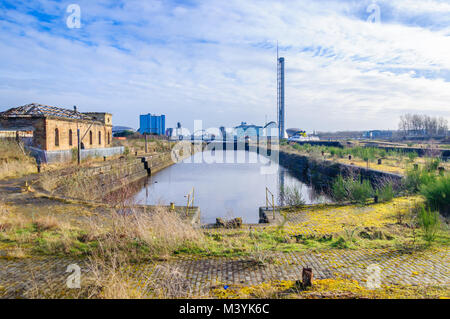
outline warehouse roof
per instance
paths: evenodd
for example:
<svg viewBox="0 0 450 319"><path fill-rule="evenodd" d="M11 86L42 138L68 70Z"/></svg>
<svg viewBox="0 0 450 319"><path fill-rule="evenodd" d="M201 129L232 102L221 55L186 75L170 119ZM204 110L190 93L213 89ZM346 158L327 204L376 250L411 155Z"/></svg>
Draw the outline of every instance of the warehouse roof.
<svg viewBox="0 0 450 319"><path fill-rule="evenodd" d="M26 105L15 108L12 108L4 112L0 112L0 117L22 117L26 116L49 117L57 117L69 119L90 120L95 120L89 116L82 113L67 109L51 106L44 105L36 103L32 103Z"/></svg>

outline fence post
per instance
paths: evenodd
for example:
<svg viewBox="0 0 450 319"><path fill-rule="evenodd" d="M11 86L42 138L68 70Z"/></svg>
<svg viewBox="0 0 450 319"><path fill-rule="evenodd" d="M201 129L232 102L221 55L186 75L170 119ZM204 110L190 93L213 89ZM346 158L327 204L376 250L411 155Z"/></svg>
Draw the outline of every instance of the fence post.
<svg viewBox="0 0 450 319"><path fill-rule="evenodd" d="M274 196L272 193L272 202L273 216L274 221L275 219L275 215L274 200Z"/></svg>

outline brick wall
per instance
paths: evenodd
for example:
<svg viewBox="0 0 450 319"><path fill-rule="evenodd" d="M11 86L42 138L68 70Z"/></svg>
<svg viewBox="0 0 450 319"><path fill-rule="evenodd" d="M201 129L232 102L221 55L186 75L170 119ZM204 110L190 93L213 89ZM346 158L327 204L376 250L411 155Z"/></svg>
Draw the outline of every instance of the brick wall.
<svg viewBox="0 0 450 319"><path fill-rule="evenodd" d="M34 128L33 146L40 149L47 151L69 150L77 147L77 122L81 135L84 149L112 147L112 126L98 122L86 121L79 121L68 119L47 118L39 117L19 117L17 118L0 118L0 127L5 128L30 127ZM56 134L59 137L56 139ZM70 140L70 134L72 137Z"/></svg>
<svg viewBox="0 0 450 319"><path fill-rule="evenodd" d="M45 150L51 151L58 150L65 150L75 148L77 147L77 121L65 121L54 119L46 119L46 124L47 138ZM111 147L112 141L112 126L104 125L100 123L84 122L79 121L78 126L80 133L81 142L85 149ZM56 145L56 136L57 132L59 136L59 145ZM72 145L70 145L70 132L72 136Z"/></svg>

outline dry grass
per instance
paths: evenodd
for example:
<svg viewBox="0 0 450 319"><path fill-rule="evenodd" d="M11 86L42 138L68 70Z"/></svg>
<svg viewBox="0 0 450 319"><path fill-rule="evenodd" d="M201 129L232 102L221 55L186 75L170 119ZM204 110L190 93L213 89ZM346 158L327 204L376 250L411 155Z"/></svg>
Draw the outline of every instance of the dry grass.
<svg viewBox="0 0 450 319"><path fill-rule="evenodd" d="M157 208L149 212L134 212L130 214L123 214L115 212L104 221L92 219L87 236L97 239L97 247L93 250L88 263L91 275L90 280L97 294L89 293L92 297L112 299L144 298L149 295L156 297L179 297L185 294L187 287L180 274L175 269L167 269L159 272L162 276L155 278L148 278L142 287L137 287L133 283L133 278L126 270L141 262L151 263L154 258L166 258L171 255L174 250L183 245L190 245L201 242L203 238L203 234L179 218L177 214L162 208Z"/></svg>
<svg viewBox="0 0 450 319"><path fill-rule="evenodd" d="M149 211L134 211L130 213L124 213L120 211L114 212L103 221L96 219L91 219L88 235L98 239L99 245L104 259L108 259L111 253L119 252L123 251L126 255L128 260L140 260L142 257L140 252L145 251L145 258L158 257L163 257L169 255L180 246L189 246L203 241L204 237L203 233L195 228L189 223L181 219L178 214L162 207L157 207Z"/></svg>
<svg viewBox="0 0 450 319"><path fill-rule="evenodd" d="M46 216L41 216L34 220L33 223L37 230L41 232L49 230L54 230L60 228L60 222L54 216L50 215L44 215Z"/></svg>
<svg viewBox="0 0 450 319"><path fill-rule="evenodd" d="M27 155L23 150L23 145L19 145L15 140L5 139L0 139L0 179L12 178L16 178L33 173L37 172L36 163L33 157Z"/></svg>
<svg viewBox="0 0 450 319"><path fill-rule="evenodd" d="M123 146L128 148L130 154L134 155L137 151L139 156L145 154L145 140L142 138L128 138L125 140L114 140L113 142L114 146ZM153 153L166 152L170 150L175 144L175 142L169 142L166 140L150 140L150 136L149 138L147 148L148 153Z"/></svg>

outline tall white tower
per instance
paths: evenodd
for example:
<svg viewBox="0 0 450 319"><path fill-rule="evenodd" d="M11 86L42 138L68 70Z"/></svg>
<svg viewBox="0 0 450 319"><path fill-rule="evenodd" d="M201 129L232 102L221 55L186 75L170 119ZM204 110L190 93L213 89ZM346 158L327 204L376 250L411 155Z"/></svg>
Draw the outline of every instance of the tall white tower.
<svg viewBox="0 0 450 319"><path fill-rule="evenodd" d="M278 134L279 138L285 138L285 97L284 80L284 76L285 62L284 57L278 57L278 47L277 50L277 111L278 129Z"/></svg>

